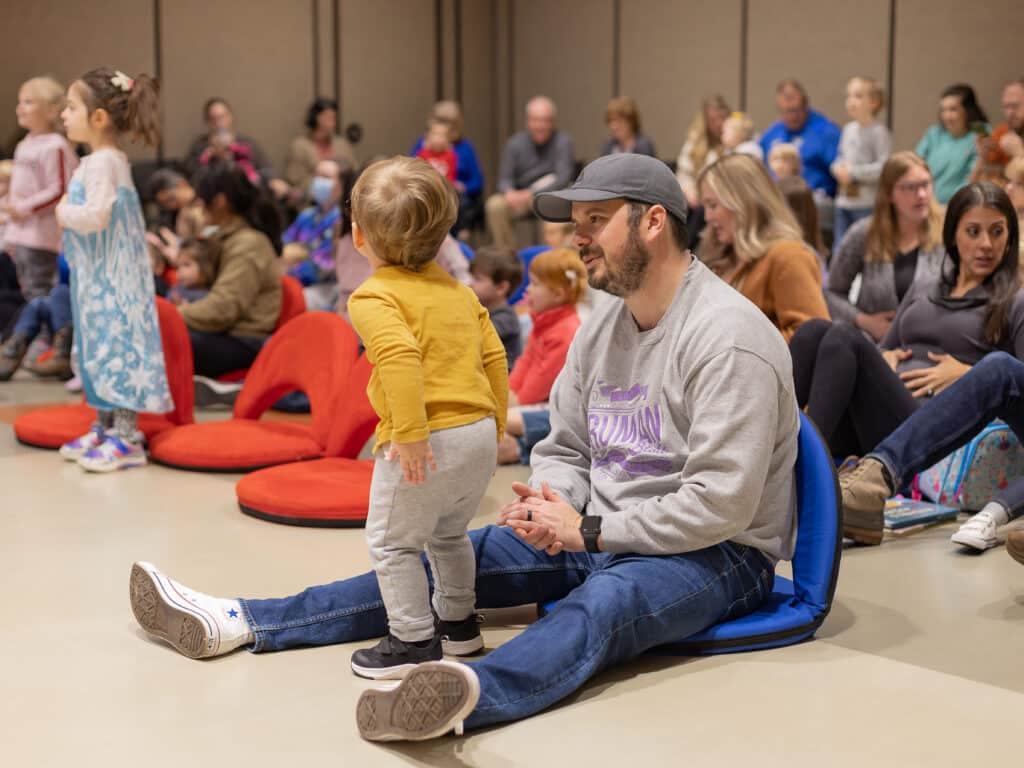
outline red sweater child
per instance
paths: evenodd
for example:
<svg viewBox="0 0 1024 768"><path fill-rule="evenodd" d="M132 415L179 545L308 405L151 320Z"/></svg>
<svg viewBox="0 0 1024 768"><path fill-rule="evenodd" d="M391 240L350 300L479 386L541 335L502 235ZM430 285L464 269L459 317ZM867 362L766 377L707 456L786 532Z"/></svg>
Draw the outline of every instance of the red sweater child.
<svg viewBox="0 0 1024 768"><path fill-rule="evenodd" d="M424 160L434 167L439 173L447 178L453 185L456 181L457 163L457 158L455 152L450 148L441 152L432 151L425 146L416 153L416 156Z"/></svg>
<svg viewBox="0 0 1024 768"><path fill-rule="evenodd" d="M575 334L581 324L574 304L566 304L532 315L533 326L526 343L525 349L516 362L510 375L509 385L521 405L528 405L547 401L556 378L564 366L569 348Z"/></svg>

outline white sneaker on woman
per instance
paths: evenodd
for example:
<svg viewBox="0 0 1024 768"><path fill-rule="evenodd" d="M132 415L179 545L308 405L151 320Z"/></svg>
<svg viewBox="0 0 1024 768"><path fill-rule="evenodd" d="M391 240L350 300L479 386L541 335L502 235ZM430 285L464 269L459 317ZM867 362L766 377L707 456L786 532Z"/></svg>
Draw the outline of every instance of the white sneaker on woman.
<svg viewBox="0 0 1024 768"><path fill-rule="evenodd" d="M982 551L998 546L1000 542L997 536L997 523L989 513L982 511L969 518L951 537L951 542Z"/></svg>

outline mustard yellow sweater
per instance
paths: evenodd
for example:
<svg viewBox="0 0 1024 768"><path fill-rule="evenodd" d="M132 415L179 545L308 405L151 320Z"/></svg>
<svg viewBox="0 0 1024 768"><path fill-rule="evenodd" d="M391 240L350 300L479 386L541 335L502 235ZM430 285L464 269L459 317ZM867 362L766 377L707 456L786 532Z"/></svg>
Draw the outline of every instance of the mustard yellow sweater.
<svg viewBox="0 0 1024 768"><path fill-rule="evenodd" d="M348 303L349 316L374 367L367 390L371 403L381 419L376 432L376 448L386 442L413 442L426 439L431 431L465 425L490 416L495 417L499 439L503 433L508 399L508 374L505 350L488 316L473 292L432 262L418 272L392 265L378 268L351 296Z"/></svg>

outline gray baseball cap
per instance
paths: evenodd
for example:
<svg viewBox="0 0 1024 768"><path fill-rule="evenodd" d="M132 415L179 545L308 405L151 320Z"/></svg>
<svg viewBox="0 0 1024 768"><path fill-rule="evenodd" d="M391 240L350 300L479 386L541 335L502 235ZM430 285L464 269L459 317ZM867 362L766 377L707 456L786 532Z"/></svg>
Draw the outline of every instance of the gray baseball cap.
<svg viewBox="0 0 1024 768"><path fill-rule="evenodd" d="M535 213L542 219L554 222L570 222L572 202L591 202L623 198L629 200L663 206L668 213L685 223L687 207L678 180L666 164L660 160L648 156L629 153L621 153L601 157L588 164L573 184L565 189L537 194L533 206Z"/></svg>

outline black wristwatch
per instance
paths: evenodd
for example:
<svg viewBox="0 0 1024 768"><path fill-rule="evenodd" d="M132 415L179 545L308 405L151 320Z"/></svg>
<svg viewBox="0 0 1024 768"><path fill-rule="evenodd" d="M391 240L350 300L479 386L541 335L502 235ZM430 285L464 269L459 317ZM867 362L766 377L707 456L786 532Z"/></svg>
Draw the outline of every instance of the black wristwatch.
<svg viewBox="0 0 1024 768"><path fill-rule="evenodd" d="M580 527L586 551L590 553L599 553L598 538L601 532L601 526L602 520L601 516L589 515L583 515Z"/></svg>

